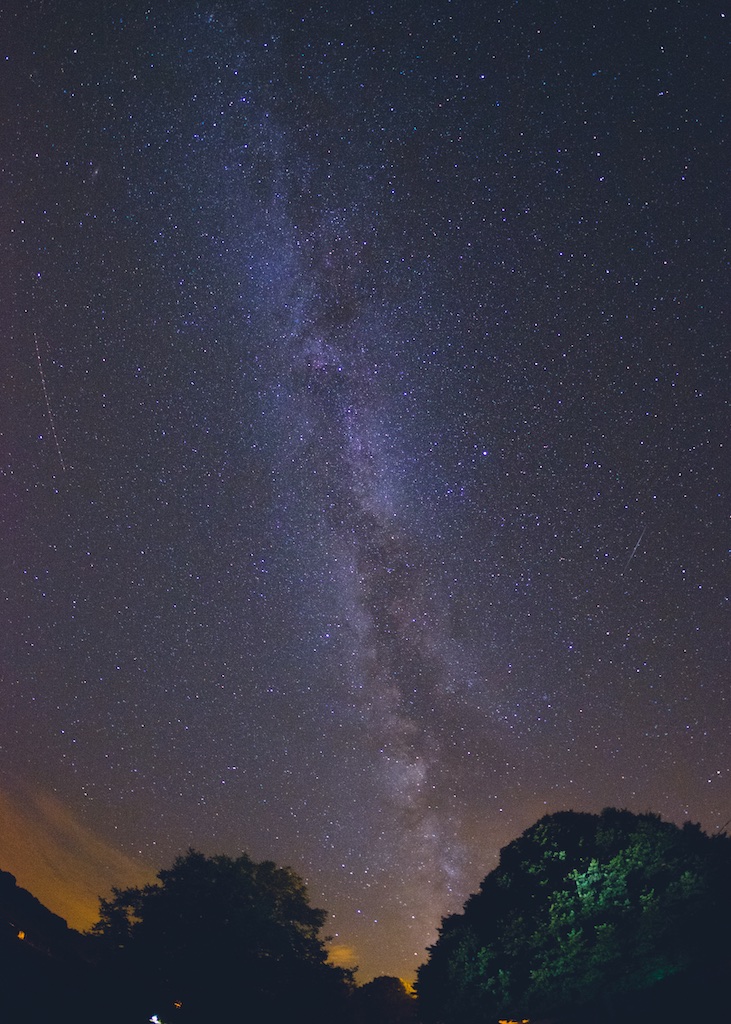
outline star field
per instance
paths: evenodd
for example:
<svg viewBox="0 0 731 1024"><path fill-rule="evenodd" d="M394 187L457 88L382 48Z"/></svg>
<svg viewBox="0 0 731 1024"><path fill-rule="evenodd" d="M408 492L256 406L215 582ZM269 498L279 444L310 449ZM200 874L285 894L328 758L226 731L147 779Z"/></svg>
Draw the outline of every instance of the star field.
<svg viewBox="0 0 731 1024"><path fill-rule="evenodd" d="M91 895L68 865L68 850L96 883L131 885L190 847L288 863L307 879L312 902L332 912L333 956L360 965L359 981L381 973L412 976L444 913L455 911L493 865L499 848L547 811L619 806L721 830L731 816L727 595L728 503L727 21L720 4L430 1L417 5L254 2L93 4L74 0L17 10L3 56L3 256L2 589L5 624L0 640L2 829L0 865L51 905L76 906L78 927L94 919Z"/></svg>

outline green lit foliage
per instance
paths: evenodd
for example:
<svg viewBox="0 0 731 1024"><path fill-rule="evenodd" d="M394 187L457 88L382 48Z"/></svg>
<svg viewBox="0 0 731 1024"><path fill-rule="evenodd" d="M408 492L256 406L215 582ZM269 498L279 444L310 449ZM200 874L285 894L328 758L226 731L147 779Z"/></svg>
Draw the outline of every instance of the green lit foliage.
<svg viewBox="0 0 731 1024"><path fill-rule="evenodd" d="M730 961L731 941L725 924L731 911L731 841L725 836L708 837L692 824L681 829L654 816L607 809L600 816L565 812L543 818L502 851L499 867L484 879L479 892L468 899L463 914L447 918L419 976L418 990L422 1016L428 1022L471 1024L499 1019L551 1015L602 1002L605 1006L632 993L648 992L663 979L689 977L695 969Z"/></svg>
<svg viewBox="0 0 731 1024"><path fill-rule="evenodd" d="M247 855L207 857L193 850L158 875L159 884L113 892L111 899L101 901L101 918L93 929L106 953L107 971L119 982L114 998L119 1019L137 1019L132 1013L158 1014L160 1019L195 1024L213 1019L242 1020L264 1013L269 1021L319 1020L323 1007L335 1008L349 995L350 975L329 965L321 932L327 913L309 905L304 883L290 868L281 868L270 862L255 863ZM108 1009L114 1019L115 1006Z"/></svg>

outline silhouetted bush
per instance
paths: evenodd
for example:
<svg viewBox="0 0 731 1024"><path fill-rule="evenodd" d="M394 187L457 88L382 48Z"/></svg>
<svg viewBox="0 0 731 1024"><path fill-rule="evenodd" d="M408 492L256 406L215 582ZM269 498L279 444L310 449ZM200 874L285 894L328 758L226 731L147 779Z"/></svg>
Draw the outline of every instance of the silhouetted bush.
<svg viewBox="0 0 731 1024"><path fill-rule="evenodd" d="M140 889L114 890L113 898L101 901L101 917L94 930L105 950L104 964L110 992L109 1005L100 1008L103 1019L147 1020L155 1013L164 1023L207 1024L211 1021L264 1020L277 1024L344 1019L352 986L350 974L327 963L327 953L320 932L327 914L310 906L303 881L292 871L269 862L256 863L244 854L235 859L225 856L207 857L192 850L169 869L158 872L159 883Z"/></svg>
<svg viewBox="0 0 731 1024"><path fill-rule="evenodd" d="M417 1016L416 998L412 986L408 986L401 978L390 976L378 976L356 990L354 999L356 1024L416 1024Z"/></svg>

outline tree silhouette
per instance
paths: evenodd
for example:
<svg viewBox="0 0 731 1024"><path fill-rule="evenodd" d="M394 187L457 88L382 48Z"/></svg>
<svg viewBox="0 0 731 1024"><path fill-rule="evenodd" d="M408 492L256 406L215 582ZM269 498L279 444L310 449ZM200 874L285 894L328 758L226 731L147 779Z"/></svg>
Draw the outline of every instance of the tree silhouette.
<svg viewBox="0 0 731 1024"><path fill-rule="evenodd" d="M93 943L89 938L69 928L64 920L46 908L29 892L17 885L15 877L10 873L0 870L0 1014L0 1021L42 1024L60 1018L60 1006L78 1024L92 1020L89 995L94 986Z"/></svg>
<svg viewBox="0 0 731 1024"><path fill-rule="evenodd" d="M475 1024L510 1017L566 1016L592 1007L591 1020L640 1018L651 1006L667 1020L678 1019L686 1002L696 1010L700 998L710 1007L721 998L720 978L731 963L731 938L727 925L731 908L731 841L726 835L710 837L690 823L681 829L654 816L607 809L600 816L563 812L543 818L502 851L499 867L483 880L479 893L470 897L462 914L446 918L417 983L420 1010L427 1024Z"/></svg>
<svg viewBox="0 0 731 1024"><path fill-rule="evenodd" d="M148 1020L154 1013L161 1020L195 1024L217 1020L317 1021L338 1014L352 987L349 973L328 964L324 942L320 935L327 912L310 907L304 882L292 871L269 862L255 863L245 853L234 859L227 856L206 857L193 849L158 874L159 884L113 891L113 897L101 901L101 917L93 929L105 951L106 973L114 987L114 1005L104 1008L122 1020Z"/></svg>
<svg viewBox="0 0 731 1024"><path fill-rule="evenodd" d="M413 986L410 986L401 979L393 976L379 976L355 990L355 1024L416 1024L417 1016L417 1008Z"/></svg>

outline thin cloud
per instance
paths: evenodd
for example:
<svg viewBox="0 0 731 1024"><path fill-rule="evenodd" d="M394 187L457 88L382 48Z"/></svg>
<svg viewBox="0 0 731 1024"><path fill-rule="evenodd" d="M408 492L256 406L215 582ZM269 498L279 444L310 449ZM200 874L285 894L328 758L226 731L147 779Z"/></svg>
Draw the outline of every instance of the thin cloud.
<svg viewBox="0 0 731 1024"><path fill-rule="evenodd" d="M0 868L12 873L20 886L30 891L48 908L65 919L71 927L85 931L98 919L99 897L109 894L112 886L126 887L152 881L155 873L149 866L122 853L96 835L54 797L46 793L34 793L19 800L0 790Z"/></svg>

